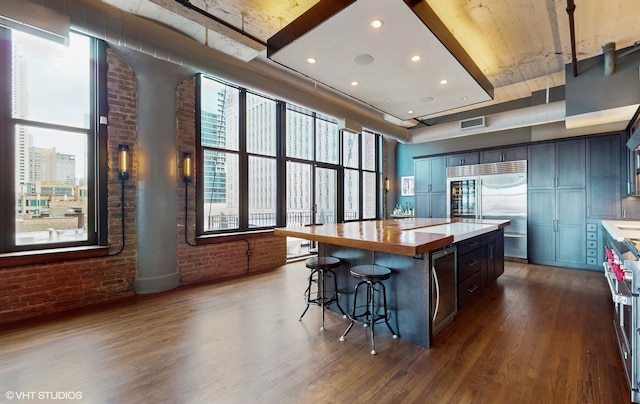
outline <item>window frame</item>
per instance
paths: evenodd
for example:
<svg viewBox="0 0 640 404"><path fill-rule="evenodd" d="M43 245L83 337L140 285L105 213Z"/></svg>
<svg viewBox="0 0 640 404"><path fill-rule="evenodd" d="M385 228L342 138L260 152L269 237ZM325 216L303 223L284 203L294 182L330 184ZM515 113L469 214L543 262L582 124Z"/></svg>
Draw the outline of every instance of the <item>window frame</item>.
<svg viewBox="0 0 640 404"><path fill-rule="evenodd" d="M204 87L202 80L212 80L239 90L240 98L238 116L239 138L239 165L238 170L240 177L238 181L239 199L239 225L235 229L205 230L204 193L205 164L199 164L196 185L197 212L196 229L197 237L202 238L254 233L285 226L287 222L286 189L286 168L288 162L309 164L315 168L335 169L337 173L336 212L337 222L344 222L344 157L343 153L344 135L342 130L338 130L338 140L337 163L329 163L318 160L316 142L317 120L325 120L338 124L336 119L304 107L277 99L206 74L201 73L196 76L196 148L199 161L204 161L205 150L227 151L203 144L202 129L202 93ZM276 160L276 177L273 182L277 184L276 226L251 227L248 220L249 214L248 166L250 157L272 158ZM247 94L253 94L276 102L276 156L270 156L247 152L247 117L246 102ZM363 170L363 158L364 148L361 133L356 134L359 160L357 169L359 180L358 216L355 220L365 220L380 219L382 215L382 197L381 193L382 169L382 135L366 129L364 131L375 136L375 166L373 170ZM287 112L289 105L294 112L309 115L313 120L311 125L313 141L310 158L292 157L287 156ZM376 176L376 217L364 219L363 194L362 186L363 172L374 172Z"/></svg>
<svg viewBox="0 0 640 404"><path fill-rule="evenodd" d="M3 171L0 175L0 186L4 191L0 200L0 249L0 256L8 256L9 265L19 265L30 262L28 256L45 254L46 258L32 258L36 262L56 260L50 257L68 252L64 259L86 257L87 253L77 253L78 249L101 246L107 246L108 233L107 224L108 215L107 196L108 173L107 138L107 126L100 124L99 116L107 116L108 107L107 92L107 82L106 43L90 36L72 31L73 35L80 35L88 38L90 43L89 74L89 128L78 127L13 117L12 74L12 29L0 27L0 95L0 121L0 126L4 134L0 139L3 149L0 155L3 161ZM86 214L87 240L17 245L16 241L15 200L14 184L15 178L15 129L18 125L86 134L87 172L87 210ZM6 266L3 258L0 267ZM92 257L96 252L88 254ZM21 254L19 259L16 254Z"/></svg>

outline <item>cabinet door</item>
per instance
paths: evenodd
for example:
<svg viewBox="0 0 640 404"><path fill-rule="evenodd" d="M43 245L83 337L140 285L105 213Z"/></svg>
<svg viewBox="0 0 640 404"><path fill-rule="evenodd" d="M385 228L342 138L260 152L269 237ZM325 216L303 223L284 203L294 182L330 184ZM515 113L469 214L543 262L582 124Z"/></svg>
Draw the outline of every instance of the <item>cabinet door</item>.
<svg viewBox="0 0 640 404"><path fill-rule="evenodd" d="M585 202L585 191L582 189L575 189L571 190L557 190L557 211L556 234L557 241L556 250L556 260L567 263L578 264L586 264L586 235Z"/></svg>
<svg viewBox="0 0 640 404"><path fill-rule="evenodd" d="M510 161L527 160L528 156L526 146L520 146L518 147L514 147L499 149L489 150L481 152L480 163L489 163Z"/></svg>
<svg viewBox="0 0 640 404"><path fill-rule="evenodd" d="M444 156L439 157L435 157L431 158L430 166L431 172L431 192L446 192L446 160ZM445 211L446 213L446 206Z"/></svg>
<svg viewBox="0 0 640 404"><path fill-rule="evenodd" d="M414 197L414 213L415 217L424 218L428 218L430 213L430 193L416 193Z"/></svg>
<svg viewBox="0 0 640 404"><path fill-rule="evenodd" d="M580 140L559 142L556 145L557 150L556 155L556 175L557 179L556 186L558 189L567 188L584 188L586 184L586 165L585 161L586 151L586 142L582 139Z"/></svg>
<svg viewBox="0 0 640 404"><path fill-rule="evenodd" d="M555 177L555 148L554 144L549 143L547 144L542 144L529 146L528 151L528 187L532 189L550 189L554 187Z"/></svg>
<svg viewBox="0 0 640 404"><path fill-rule="evenodd" d="M439 218L447 218L446 196L446 192L432 192L430 200L430 217Z"/></svg>
<svg viewBox="0 0 640 404"><path fill-rule="evenodd" d="M534 263L538 260L547 261L551 261L555 260L555 234L554 230L555 210L555 191L551 189L549 190L530 190L528 208L528 219L529 223L528 228L528 258ZM582 239L573 241L582 243Z"/></svg>
<svg viewBox="0 0 640 404"><path fill-rule="evenodd" d="M527 160L528 156L527 151L527 146L520 146L516 147L507 148L503 149L503 161L510 161Z"/></svg>
<svg viewBox="0 0 640 404"><path fill-rule="evenodd" d="M416 159L414 162L414 193L418 193L429 192L429 186L431 182L431 163L429 158L424 158L420 159Z"/></svg>
<svg viewBox="0 0 640 404"><path fill-rule="evenodd" d="M587 214L589 218L598 218L617 219L621 217L621 192L620 188L621 178L621 169L620 140L619 136L609 136L601 138L591 139L587 140L588 154L587 162L588 170L588 205Z"/></svg>
<svg viewBox="0 0 640 404"><path fill-rule="evenodd" d="M476 151L471 153L464 153L452 155L447 156L447 167L457 166L478 164L479 160L479 155Z"/></svg>
<svg viewBox="0 0 640 404"><path fill-rule="evenodd" d="M488 163L501 162L503 158L503 150L501 149L495 149L493 150L482 151L481 154L481 163Z"/></svg>

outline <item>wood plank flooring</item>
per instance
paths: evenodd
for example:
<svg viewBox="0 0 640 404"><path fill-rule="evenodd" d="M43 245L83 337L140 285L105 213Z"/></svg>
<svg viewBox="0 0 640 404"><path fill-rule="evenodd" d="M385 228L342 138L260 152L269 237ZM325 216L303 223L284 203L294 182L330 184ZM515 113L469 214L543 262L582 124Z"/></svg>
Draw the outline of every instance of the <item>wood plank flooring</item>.
<svg viewBox="0 0 640 404"><path fill-rule="evenodd" d="M331 311L326 314L326 331L320 332L320 308L311 307L301 323L298 319L304 308L303 293L308 272L302 263L289 264L270 272L224 282L180 289L157 295L132 297L117 303L11 324L0 331L0 402L5 402L5 392L80 392L84 402L103 403L414 403L629 403L629 392L615 340L611 299L603 275L598 273L507 262L504 275L472 304L460 311L453 322L435 338L433 347L427 350L402 339L394 340L381 326L376 335L377 356L370 355L366 330L357 324L343 343L338 340L348 321Z"/></svg>

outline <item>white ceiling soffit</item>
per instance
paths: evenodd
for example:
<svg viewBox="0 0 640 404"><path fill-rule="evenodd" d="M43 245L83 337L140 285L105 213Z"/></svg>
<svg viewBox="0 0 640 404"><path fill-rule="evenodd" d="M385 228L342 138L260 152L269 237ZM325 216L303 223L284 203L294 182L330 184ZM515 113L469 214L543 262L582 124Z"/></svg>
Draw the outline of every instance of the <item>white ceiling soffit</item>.
<svg viewBox="0 0 640 404"><path fill-rule="evenodd" d="M564 121L565 117L565 101L551 102L553 103L542 104L525 108L487 115L485 117L485 126L479 127L472 129L461 129L458 121L437 125L410 129L410 143L420 143L446 139L518 128L534 126Z"/></svg>
<svg viewBox="0 0 640 404"><path fill-rule="evenodd" d="M68 16L56 12L48 8L30 2L25 0L2 0L0 3L0 26L16 29L50 40L66 45L68 45L70 30L70 20Z"/></svg>
<svg viewBox="0 0 640 404"><path fill-rule="evenodd" d="M494 88L425 2L396 0L352 0L334 1L322 0L267 41L268 57L272 60L394 117L399 121L407 123L415 118L491 100ZM371 22L376 19L382 22L381 28L373 28ZM411 59L415 56L421 57L416 62ZM313 58L316 63L309 63L308 58Z"/></svg>

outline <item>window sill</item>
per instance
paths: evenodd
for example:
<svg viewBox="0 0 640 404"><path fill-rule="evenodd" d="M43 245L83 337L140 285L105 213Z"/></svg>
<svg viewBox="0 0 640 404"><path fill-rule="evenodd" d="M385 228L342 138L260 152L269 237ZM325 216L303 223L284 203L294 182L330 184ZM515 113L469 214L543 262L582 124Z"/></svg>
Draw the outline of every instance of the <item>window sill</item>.
<svg viewBox="0 0 640 404"><path fill-rule="evenodd" d="M269 229L267 230L261 230L237 233L230 233L210 235L204 235L199 237L195 239L196 245L205 245L237 241L244 240L261 237L267 235L274 235L274 229Z"/></svg>
<svg viewBox="0 0 640 404"><path fill-rule="evenodd" d="M0 268L14 267L37 264L46 264L63 261L101 257L107 256L109 252L109 246L84 246L80 247L60 248L53 249L35 250L0 254Z"/></svg>

